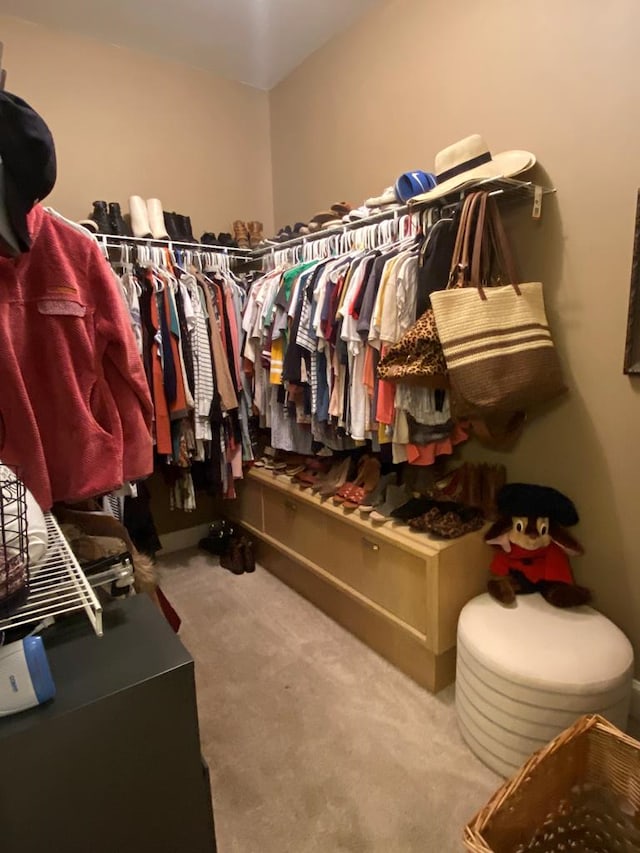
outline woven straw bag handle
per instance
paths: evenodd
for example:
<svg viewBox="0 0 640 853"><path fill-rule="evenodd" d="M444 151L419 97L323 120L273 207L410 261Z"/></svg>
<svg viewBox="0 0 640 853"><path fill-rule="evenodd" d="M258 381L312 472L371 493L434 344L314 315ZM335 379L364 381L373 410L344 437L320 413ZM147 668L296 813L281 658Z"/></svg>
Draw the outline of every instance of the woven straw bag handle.
<svg viewBox="0 0 640 853"><path fill-rule="evenodd" d="M461 261L462 243L470 199L470 196L467 196L464 201L462 207L452 256L449 280L449 287L456 280L459 269L459 265Z"/></svg>
<svg viewBox="0 0 640 853"><path fill-rule="evenodd" d="M498 207L496 200L493 198L489 198L489 220L493 243L495 248L501 274L507 277L507 283L511 284L518 295L522 295L518 284L519 278L511 248Z"/></svg>
<svg viewBox="0 0 640 853"><path fill-rule="evenodd" d="M465 199L463 206L452 258L452 262L449 283L448 287L454 287L465 286L468 280L469 272L469 253L473 215L475 208L479 201L480 193L471 193Z"/></svg>
<svg viewBox="0 0 640 853"><path fill-rule="evenodd" d="M488 279L490 271L491 237L486 216L487 210L488 192L481 192L479 202L472 256L470 284L478 288L481 296L484 296L482 286Z"/></svg>

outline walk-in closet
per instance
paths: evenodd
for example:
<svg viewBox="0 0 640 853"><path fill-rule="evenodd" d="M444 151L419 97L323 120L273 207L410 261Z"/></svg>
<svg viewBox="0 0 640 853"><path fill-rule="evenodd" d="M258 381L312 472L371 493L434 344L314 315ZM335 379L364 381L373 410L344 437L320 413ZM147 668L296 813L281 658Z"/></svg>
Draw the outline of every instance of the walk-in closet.
<svg viewBox="0 0 640 853"><path fill-rule="evenodd" d="M639 83L634 64L640 10L634 1L509 3L505 0L217 0L189 5L147 0L0 0L0 752L2 853L458 853L640 849L640 693L636 519L640 266Z"/></svg>

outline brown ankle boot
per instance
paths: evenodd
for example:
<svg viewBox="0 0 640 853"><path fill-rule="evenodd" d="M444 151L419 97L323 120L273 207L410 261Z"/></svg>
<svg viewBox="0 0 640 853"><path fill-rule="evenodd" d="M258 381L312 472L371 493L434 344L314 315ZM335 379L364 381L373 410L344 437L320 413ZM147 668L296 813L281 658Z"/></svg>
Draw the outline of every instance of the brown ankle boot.
<svg viewBox="0 0 640 853"><path fill-rule="evenodd" d="M506 468L502 465L485 465L482 480L482 507L484 515L487 520L494 521L499 517L497 506L497 496L500 491L506 482Z"/></svg>
<svg viewBox="0 0 640 853"><path fill-rule="evenodd" d="M249 233L245 222L238 220L233 223L234 238L239 248L249 248Z"/></svg>
<svg viewBox="0 0 640 853"><path fill-rule="evenodd" d="M263 231L263 223L258 221L252 221L247 223L249 238L250 248L253 249L257 248L262 243L264 238Z"/></svg>
<svg viewBox="0 0 640 853"><path fill-rule="evenodd" d="M254 573L256 568L253 544L247 537L242 537L241 541L240 541L243 559L243 568L246 573Z"/></svg>
<svg viewBox="0 0 640 853"><path fill-rule="evenodd" d="M220 562L221 566L236 575L241 575L245 572L243 550L240 539L233 538L230 543L228 552L221 557Z"/></svg>
<svg viewBox="0 0 640 853"><path fill-rule="evenodd" d="M471 507L480 507L482 504L482 496L480 479L481 475L480 470L480 466L472 463L464 463L461 470L461 474L460 491L457 500L466 506Z"/></svg>

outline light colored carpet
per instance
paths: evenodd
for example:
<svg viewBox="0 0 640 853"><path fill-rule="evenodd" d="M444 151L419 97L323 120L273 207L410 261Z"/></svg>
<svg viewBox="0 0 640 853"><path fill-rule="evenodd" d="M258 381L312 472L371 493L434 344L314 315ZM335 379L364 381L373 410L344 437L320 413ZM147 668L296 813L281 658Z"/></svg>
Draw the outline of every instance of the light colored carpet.
<svg viewBox="0 0 640 853"><path fill-rule="evenodd" d="M465 746L457 729L452 687L434 697L423 690L298 595L259 567L254 575L234 576L220 568L214 559L188 551L161 559L163 588L183 619L181 638L195 659L202 748L210 768L219 853L446 853L463 850L461 835L465 823L488 799L502 781L482 765Z"/></svg>

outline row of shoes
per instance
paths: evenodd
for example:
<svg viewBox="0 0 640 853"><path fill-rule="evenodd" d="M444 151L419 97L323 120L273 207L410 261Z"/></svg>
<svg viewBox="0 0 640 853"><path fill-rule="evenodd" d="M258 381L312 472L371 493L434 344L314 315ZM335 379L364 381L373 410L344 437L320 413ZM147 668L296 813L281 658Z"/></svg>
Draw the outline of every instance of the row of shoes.
<svg viewBox="0 0 640 853"><path fill-rule="evenodd" d="M94 201L91 215L79 223L92 232L109 235L176 241L193 243L197 242L193 234L190 217L173 212L165 212L159 199L144 200L139 196L130 196L129 201L129 210L128 221L122 213L120 204L116 202Z"/></svg>
<svg viewBox="0 0 640 853"><path fill-rule="evenodd" d="M303 489L308 490L348 512L359 511L361 517L369 519L373 524L383 524L388 522L405 523L414 530L445 539L455 538L481 528L487 520L495 519L497 494L507 480L505 466L475 465L466 463L448 474L426 495L415 495L403 484L398 483L398 475L394 472L382 475L380 461L372 456L364 455L358 460L351 456L340 458L299 457L290 454L257 460L256 465L272 471L274 475L288 478Z"/></svg>
<svg viewBox="0 0 640 853"><path fill-rule="evenodd" d="M206 536L199 541L199 548L211 554L220 558L220 566L237 575L254 572L256 567L253 544L250 539L243 534L241 530L228 520L221 518L211 523Z"/></svg>
<svg viewBox="0 0 640 853"><path fill-rule="evenodd" d="M369 211L362 213L355 211L349 202L336 202L327 210L318 212L307 222L298 222L293 226L288 225L283 228L273 237L265 241L268 244L275 244L312 234L324 228L329 228L341 225L347 221L353 221L364 216L369 215Z"/></svg>
<svg viewBox="0 0 640 853"><path fill-rule="evenodd" d="M263 223L258 221L253 221L245 222L241 220L233 221L234 239L240 249L255 249L261 247L264 243Z"/></svg>
<svg viewBox="0 0 640 853"><path fill-rule="evenodd" d="M93 210L90 216L79 223L93 233L118 236L171 241L194 244L198 243L214 247L241 248L255 248L263 242L263 226L261 222L255 221L244 223L239 220L233 223L234 234L227 232L221 232L217 235L213 232L203 232L199 242L194 236L190 217L181 213L164 211L160 199L144 199L139 196L131 196L128 203L129 209L128 217L123 215L120 203L101 200L93 202Z"/></svg>
<svg viewBox="0 0 640 853"><path fill-rule="evenodd" d="M229 544L228 551L220 557L220 566L236 575L255 572L256 566L253 544L249 538L243 535L232 537Z"/></svg>
<svg viewBox="0 0 640 853"><path fill-rule="evenodd" d="M436 187L436 179L433 174L422 170L414 170L403 174L396 180L395 184L385 188L379 196L371 197L358 207L346 202L336 202L329 209L316 213L307 223L299 222L293 226L286 226L279 231L276 236L266 242L271 243L279 243L311 234L321 229L327 229L355 222L376 214L396 209L418 195Z"/></svg>

